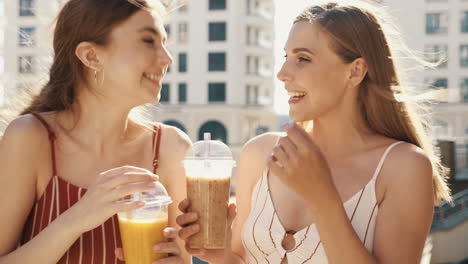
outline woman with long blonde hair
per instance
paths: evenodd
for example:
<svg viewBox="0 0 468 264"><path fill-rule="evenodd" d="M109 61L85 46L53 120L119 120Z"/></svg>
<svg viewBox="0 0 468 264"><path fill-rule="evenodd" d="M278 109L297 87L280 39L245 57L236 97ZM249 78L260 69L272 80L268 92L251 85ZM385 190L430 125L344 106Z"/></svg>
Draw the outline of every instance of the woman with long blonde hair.
<svg viewBox="0 0 468 264"><path fill-rule="evenodd" d="M304 263L419 263L431 224L434 205L443 200L450 201L450 193L445 181L445 173L426 133L423 119L411 102L403 100L405 93L400 74L403 69L397 64L393 42L396 38L394 29L378 7L362 2L343 1L339 3L329 2L308 7L295 20L285 46L285 61L278 75L289 95L290 117L294 122L284 125L285 133L269 133L256 137L246 144L241 155L237 183L237 215L229 232L232 239L225 250L188 249L193 254L212 263ZM178 206L184 214L178 217L178 222L183 228L178 235L186 240L199 230L196 212L188 212L189 202L185 200ZM232 204L229 208L230 220L234 218L235 208Z"/></svg>

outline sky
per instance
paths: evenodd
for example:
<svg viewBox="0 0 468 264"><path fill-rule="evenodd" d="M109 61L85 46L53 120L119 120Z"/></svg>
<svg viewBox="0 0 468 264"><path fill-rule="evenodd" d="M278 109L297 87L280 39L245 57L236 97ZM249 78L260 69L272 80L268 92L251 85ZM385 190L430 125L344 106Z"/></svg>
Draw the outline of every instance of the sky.
<svg viewBox="0 0 468 264"><path fill-rule="evenodd" d="M289 110L287 93L285 92L283 83L276 78L276 75L280 69L284 60L284 46L294 19L311 1L309 0L275 0L275 41L274 46L275 66L274 70L275 82L275 87L274 108L277 113L283 115L287 115Z"/></svg>
<svg viewBox="0 0 468 264"><path fill-rule="evenodd" d="M284 58L283 46L286 41L290 27L294 18L306 5L306 3L311 1L303 0L275 0L275 34L274 53L275 59L274 77L280 68ZM280 114L287 114L288 110L287 95L284 90L281 82L275 78L275 86L274 107L276 112ZM0 26L0 48L3 48L3 31L1 23ZM0 0L0 19L3 15L3 4L4 0ZM0 73L3 73L3 59L0 55ZM2 88L0 85L0 105L2 104L3 94Z"/></svg>

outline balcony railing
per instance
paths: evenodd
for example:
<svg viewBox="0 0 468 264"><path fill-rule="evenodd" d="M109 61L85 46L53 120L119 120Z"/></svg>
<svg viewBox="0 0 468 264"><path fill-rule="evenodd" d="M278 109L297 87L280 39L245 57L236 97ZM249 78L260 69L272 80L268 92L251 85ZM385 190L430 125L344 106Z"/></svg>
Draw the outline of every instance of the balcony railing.
<svg viewBox="0 0 468 264"><path fill-rule="evenodd" d="M433 222L431 230L432 232L442 230L450 229L463 222L468 220L468 188L466 190L459 192L453 196L453 204L449 204L444 202L440 207L436 207L433 218Z"/></svg>

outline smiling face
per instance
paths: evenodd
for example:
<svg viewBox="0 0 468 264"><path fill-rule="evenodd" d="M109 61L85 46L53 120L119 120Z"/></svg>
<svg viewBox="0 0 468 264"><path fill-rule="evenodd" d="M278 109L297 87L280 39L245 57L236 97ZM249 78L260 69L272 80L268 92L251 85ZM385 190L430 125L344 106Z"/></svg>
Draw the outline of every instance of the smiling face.
<svg viewBox="0 0 468 264"><path fill-rule="evenodd" d="M304 21L299 21L293 25L285 46L286 59L280 71L277 75L278 79L284 83L289 96L289 102L290 108L289 115L291 119L297 122L312 120L319 118L342 106L343 98L347 95L350 66L344 63L332 49L330 39L327 33L318 25Z"/></svg>
<svg viewBox="0 0 468 264"><path fill-rule="evenodd" d="M97 87L98 91L108 97L114 98L119 101L123 100L133 105L139 105L149 103L157 103L159 100L162 81L168 67L172 62L172 58L165 47L166 33L160 16L141 10L134 14L122 23L116 26L111 32L108 45L99 48L97 54L98 58L102 65L103 70L98 76L98 83Z"/></svg>

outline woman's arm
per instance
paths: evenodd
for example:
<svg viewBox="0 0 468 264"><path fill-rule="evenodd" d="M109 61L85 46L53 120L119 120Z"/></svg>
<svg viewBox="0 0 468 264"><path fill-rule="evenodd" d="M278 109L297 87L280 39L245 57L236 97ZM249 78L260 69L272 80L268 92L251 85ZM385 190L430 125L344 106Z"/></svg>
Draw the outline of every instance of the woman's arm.
<svg viewBox="0 0 468 264"><path fill-rule="evenodd" d="M0 192L3 196L0 200L0 209L2 213L0 220L0 263L10 264L21 263L56 263L60 258L79 236L79 231L74 229L71 223L75 220L65 214L50 225L36 237L21 247L15 250L19 242L23 230L23 226L36 199L37 160L42 161L41 157L45 153L38 153L38 149L45 150L46 154L49 148L47 144L47 136L42 127L29 117L22 117L12 122L6 131L4 137L0 143Z"/></svg>
<svg viewBox="0 0 468 264"><path fill-rule="evenodd" d="M162 133L161 146L163 148L160 155L162 164L168 164L168 166L161 171L161 182L166 185L169 194L173 200L173 202L169 207L169 227L177 227L176 218L178 214L178 204L186 197L186 193L185 170L182 162L185 157L187 150L193 145L186 134L176 128L164 126ZM181 239L177 238L176 241L179 246L184 263L191 263L191 257L185 249L184 243ZM166 151L171 155L165 155Z"/></svg>
<svg viewBox="0 0 468 264"><path fill-rule="evenodd" d="M118 212L141 208L144 205L138 202L120 203L116 201L132 193L150 190L155 187L148 184L159 179L146 170L127 166L113 169L102 173L97 176L97 183L90 187L84 196L74 205L58 217L36 236L21 247L17 248L27 218L36 198L36 182L38 173L39 163L50 164L49 155L43 159L45 150L50 149L46 133L41 124L30 116L23 116L12 122L0 143L0 192L2 196L0 203L0 210L2 214L0 221L0 264L47 263L53 264L57 262L81 234L100 225L106 220Z"/></svg>
<svg viewBox="0 0 468 264"><path fill-rule="evenodd" d="M250 214L251 206L251 199L254 187L260 177L261 177L266 166L266 160L279 136L277 133L268 133L252 139L245 145L240 155L237 173L236 193L237 215L233 223L232 230L232 238L231 245L232 251L226 254L226 259L221 263L234 264L240 264L247 263L245 251L242 241L242 230L245 222Z"/></svg>
<svg viewBox="0 0 468 264"><path fill-rule="evenodd" d="M310 202L310 208L316 217L317 227L330 263L415 263L419 263L427 235L432 221L433 209L432 169L430 161L425 154L408 144L399 149L395 148L394 152L389 155L382 171L381 178L387 180L385 195L383 200L379 206L379 213L377 219L374 240L374 254L369 253L358 237L350 223L342 206L339 196L335 195L326 196L319 202ZM311 200L317 197L310 197Z"/></svg>
<svg viewBox="0 0 468 264"><path fill-rule="evenodd" d="M287 149L288 159L280 158L276 159L285 167L278 166L271 158L268 164L269 168L286 183L296 190L308 202L316 223L329 263L357 263L361 264L388 263L418 263L431 225L434 204L432 180L432 169L431 162L422 150L410 144L404 144L395 148L389 155L384 165L378 182L383 181L384 191L384 197L379 206L379 213L377 218L374 242L374 254L368 252L351 225L345 211L340 197L331 179L330 171L322 154L305 132L293 124L287 131L288 137L280 141L282 149ZM281 148L275 148L275 157L283 157Z"/></svg>

